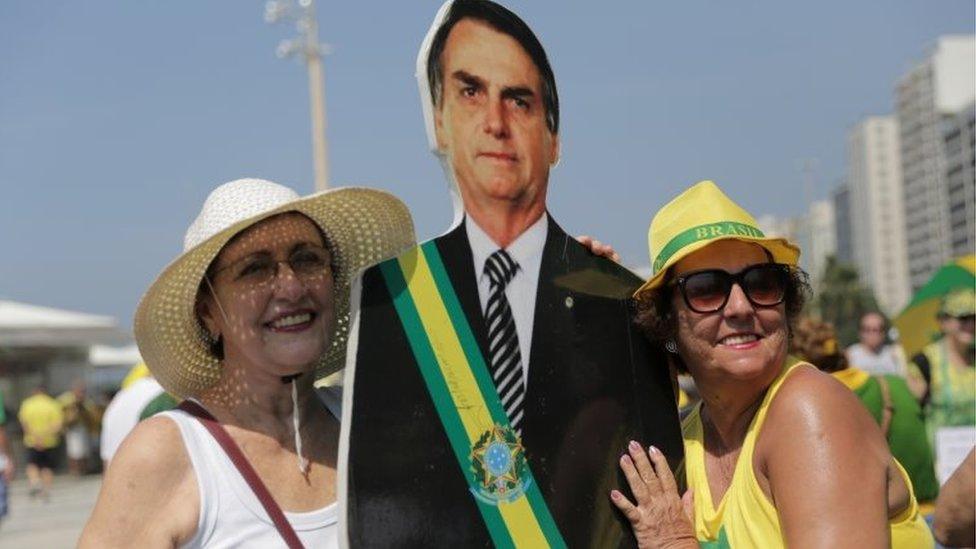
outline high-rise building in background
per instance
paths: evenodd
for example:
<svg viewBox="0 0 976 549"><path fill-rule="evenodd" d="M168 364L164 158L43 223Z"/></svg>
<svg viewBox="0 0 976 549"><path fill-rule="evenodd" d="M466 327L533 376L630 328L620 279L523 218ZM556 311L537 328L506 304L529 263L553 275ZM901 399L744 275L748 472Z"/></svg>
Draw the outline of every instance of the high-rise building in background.
<svg viewBox="0 0 976 549"><path fill-rule="evenodd" d="M976 135L973 128L976 123L976 103L971 103L954 115L943 120L944 149L946 157L946 170L945 174L949 204L949 235L952 257L976 253L976 184L976 174L974 170L976 147Z"/></svg>
<svg viewBox="0 0 976 549"><path fill-rule="evenodd" d="M836 232L835 213L832 201L826 200L818 200L811 203L806 215L802 220L799 238L801 248L804 252L801 256L801 266L809 273L811 285L815 290L819 290L820 284L827 262L828 257L836 254Z"/></svg>
<svg viewBox="0 0 976 549"><path fill-rule="evenodd" d="M912 68L897 83L895 96L900 138L908 270L909 282L913 291L922 286L936 269L953 257L952 229L949 214L953 209L947 179L949 164L945 149L947 120L958 118L976 98L976 36L946 36L940 38L924 60Z"/></svg>
<svg viewBox="0 0 976 549"><path fill-rule="evenodd" d="M808 274L812 288L817 291L826 266L827 258L837 252L837 243L833 201L821 200L812 202L807 213L803 216L782 218L767 214L757 217L757 223L766 236L787 238L796 243L802 251L800 258L800 267Z"/></svg>
<svg viewBox="0 0 976 549"><path fill-rule="evenodd" d="M898 122L894 116L871 116L862 120L847 133L847 183L849 191L850 253L863 285L872 289L879 305L888 315L895 315L908 301L911 294L908 277Z"/></svg>
<svg viewBox="0 0 976 549"><path fill-rule="evenodd" d="M853 264L853 254L850 199L849 186L845 183L841 183L831 192L831 199L833 203L835 215L836 255L838 262L849 264Z"/></svg>

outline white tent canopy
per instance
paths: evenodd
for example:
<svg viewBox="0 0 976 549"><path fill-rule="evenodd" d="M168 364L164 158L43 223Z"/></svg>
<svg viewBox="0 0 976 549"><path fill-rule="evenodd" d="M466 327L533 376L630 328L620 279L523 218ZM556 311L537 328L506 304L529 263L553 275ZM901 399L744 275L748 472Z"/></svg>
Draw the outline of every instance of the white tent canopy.
<svg viewBox="0 0 976 549"><path fill-rule="evenodd" d="M135 343L130 345L119 347L103 345L93 345L89 351L89 362L95 367L118 366L130 367L143 360Z"/></svg>
<svg viewBox="0 0 976 549"><path fill-rule="evenodd" d="M0 300L0 346L15 347L32 347L89 346L93 344L115 344L128 342L130 338L119 329L116 322L113 318L10 301Z"/></svg>

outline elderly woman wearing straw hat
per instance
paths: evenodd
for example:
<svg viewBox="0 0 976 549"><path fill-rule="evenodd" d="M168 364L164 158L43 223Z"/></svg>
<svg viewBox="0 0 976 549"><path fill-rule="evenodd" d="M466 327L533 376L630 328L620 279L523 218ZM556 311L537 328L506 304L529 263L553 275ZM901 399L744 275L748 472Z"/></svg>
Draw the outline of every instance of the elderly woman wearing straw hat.
<svg viewBox="0 0 976 549"><path fill-rule="evenodd" d="M186 399L179 410L163 413L141 423L127 438L109 467L94 512L80 539L82 547L145 546L299 546L331 547L337 545L336 468L339 426L338 398L319 400L312 381L339 369L344 362L348 307L348 283L360 268L396 254L413 242L413 226L405 205L385 192L358 188L335 189L300 199L292 190L267 181L250 179L226 183L213 191L186 235L183 254L167 267L146 293L136 313L135 334L141 353L158 381L170 392Z"/></svg>
<svg viewBox="0 0 976 549"><path fill-rule="evenodd" d="M649 233L653 275L637 293L638 320L649 337L664 344L677 367L691 373L703 400L683 422L688 493L679 499L674 477L660 451L632 443L620 461L635 501L616 490L609 496L631 522L641 546L780 547L879 547L890 543L897 547L932 547L931 535L919 515L904 469L893 461L877 424L849 390L828 375L787 357L791 326L803 304L806 282L797 264L800 249L783 239L765 237L752 217L732 201L713 183L707 180L693 186L664 207L653 219Z"/></svg>

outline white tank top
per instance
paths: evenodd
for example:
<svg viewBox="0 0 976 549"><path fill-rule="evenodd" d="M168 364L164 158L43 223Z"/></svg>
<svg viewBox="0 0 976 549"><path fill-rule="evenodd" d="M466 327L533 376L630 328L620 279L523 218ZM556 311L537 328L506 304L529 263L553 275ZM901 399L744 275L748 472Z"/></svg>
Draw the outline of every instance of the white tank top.
<svg viewBox="0 0 976 549"><path fill-rule="evenodd" d="M258 499L219 444L197 419L181 410L176 409L157 414L169 418L178 425L197 480L200 513L196 533L183 548L286 547L285 543ZM286 517L304 546L310 548L338 548L338 513L337 502L320 509L299 513L284 512Z"/></svg>

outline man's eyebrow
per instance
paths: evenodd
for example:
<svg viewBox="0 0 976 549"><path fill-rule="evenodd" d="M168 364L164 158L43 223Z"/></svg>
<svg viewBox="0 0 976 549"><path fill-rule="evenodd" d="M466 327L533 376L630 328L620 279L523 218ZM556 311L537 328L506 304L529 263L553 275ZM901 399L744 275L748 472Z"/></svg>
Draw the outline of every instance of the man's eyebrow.
<svg viewBox="0 0 976 549"><path fill-rule="evenodd" d="M452 78L466 85L484 88L485 86L484 80L475 75L469 73L463 70L458 70L452 73Z"/></svg>
<svg viewBox="0 0 976 549"><path fill-rule="evenodd" d="M501 94L502 98L534 98L536 94L531 88L522 86L503 87Z"/></svg>

